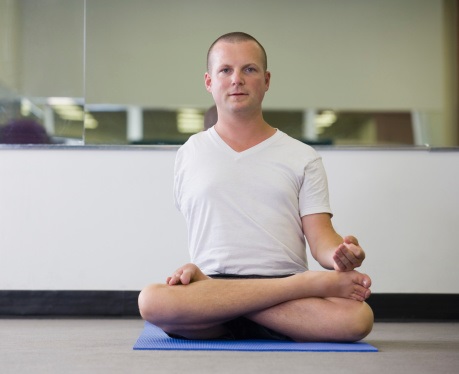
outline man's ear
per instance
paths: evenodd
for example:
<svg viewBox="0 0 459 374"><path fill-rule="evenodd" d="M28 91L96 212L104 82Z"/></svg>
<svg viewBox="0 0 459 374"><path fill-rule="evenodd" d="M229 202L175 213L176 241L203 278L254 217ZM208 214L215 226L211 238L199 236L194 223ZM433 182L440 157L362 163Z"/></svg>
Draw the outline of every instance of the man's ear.
<svg viewBox="0 0 459 374"><path fill-rule="evenodd" d="M206 72L204 77L205 81L205 86L207 91L210 92L211 92L212 81L211 78L210 74L207 72Z"/></svg>
<svg viewBox="0 0 459 374"><path fill-rule="evenodd" d="M265 81L266 91L268 91L270 85L271 73L268 71L266 71L265 74Z"/></svg>

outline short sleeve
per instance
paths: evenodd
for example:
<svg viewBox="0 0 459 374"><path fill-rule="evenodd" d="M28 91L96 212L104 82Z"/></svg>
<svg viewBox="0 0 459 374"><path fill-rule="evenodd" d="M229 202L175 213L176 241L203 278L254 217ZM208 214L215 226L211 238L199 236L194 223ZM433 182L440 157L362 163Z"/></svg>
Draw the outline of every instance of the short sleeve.
<svg viewBox="0 0 459 374"><path fill-rule="evenodd" d="M326 173L321 158L318 157L307 164L304 170L304 178L299 195L299 208L301 217L311 214L322 213L327 213L332 214L329 201L328 183Z"/></svg>

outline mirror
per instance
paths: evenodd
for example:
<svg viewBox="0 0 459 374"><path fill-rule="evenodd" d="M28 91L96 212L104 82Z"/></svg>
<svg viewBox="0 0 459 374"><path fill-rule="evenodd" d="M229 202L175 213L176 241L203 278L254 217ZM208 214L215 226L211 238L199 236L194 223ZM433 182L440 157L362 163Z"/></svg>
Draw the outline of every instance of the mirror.
<svg viewBox="0 0 459 374"><path fill-rule="evenodd" d="M0 0L0 7L0 88L0 144L54 144L81 145L84 141L84 0L65 1L51 0Z"/></svg>
<svg viewBox="0 0 459 374"><path fill-rule="evenodd" d="M86 96L87 109L97 120L100 127L86 131L86 143L161 144L182 143L191 133L202 130L204 113L213 103L203 84L206 50L216 37L228 31L243 30L257 37L267 50L272 82L264 101L265 117L268 122L293 136L315 144L400 146L409 145L456 146L457 121L452 117L457 106L452 104L453 93L448 93L448 82L453 81L455 65L448 58L455 44L449 15L454 2L409 0L376 2L348 1L289 0L282 2L271 0L249 1L235 0L230 3L219 0L179 1L169 2L136 0L127 2L120 0L87 1Z"/></svg>
<svg viewBox="0 0 459 374"><path fill-rule="evenodd" d="M236 30L246 31L260 40L268 54L268 67L272 74L271 86L264 100L264 114L267 122L292 136L312 144L356 146L413 146L458 147L457 90L457 6L454 0L404 0L377 2L348 1L288 0L281 2L274 0L235 1L207 0L165 2L157 0L76 0L69 2L54 0L0 0L2 54L0 59L7 67L0 75L1 125L16 113L39 120L56 143L96 145L181 144L192 134L203 129L205 111L214 104L203 83L207 47L221 34Z"/></svg>

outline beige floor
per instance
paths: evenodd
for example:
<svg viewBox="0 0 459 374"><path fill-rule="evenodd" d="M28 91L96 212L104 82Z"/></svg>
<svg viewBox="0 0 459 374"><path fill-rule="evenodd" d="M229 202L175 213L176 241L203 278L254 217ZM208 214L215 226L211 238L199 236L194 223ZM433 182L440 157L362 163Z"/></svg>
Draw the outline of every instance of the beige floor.
<svg viewBox="0 0 459 374"><path fill-rule="evenodd" d="M229 373L233 374L252 373L302 373L307 374L334 373L382 373L425 374L459 373L459 323L377 323L372 333L364 340L380 349L379 353L248 352L165 351L133 351L132 347L143 327L141 319L0 319L0 374L17 373L128 373L183 374Z"/></svg>

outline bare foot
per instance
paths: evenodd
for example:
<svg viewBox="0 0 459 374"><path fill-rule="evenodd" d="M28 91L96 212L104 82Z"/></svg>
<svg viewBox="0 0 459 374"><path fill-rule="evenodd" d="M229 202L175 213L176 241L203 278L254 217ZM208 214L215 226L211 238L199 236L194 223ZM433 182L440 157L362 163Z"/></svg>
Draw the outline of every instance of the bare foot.
<svg viewBox="0 0 459 374"><path fill-rule="evenodd" d="M308 271L300 275L307 277L315 296L324 298L329 297L338 297L362 301L366 300L371 294L370 288L371 284L371 280L368 275L355 271L342 272L340 271Z"/></svg>
<svg viewBox="0 0 459 374"><path fill-rule="evenodd" d="M210 279L210 277L206 276L197 266L191 263L189 263L176 270L173 275L167 278L166 283L170 285L176 285L180 284L185 285L198 281Z"/></svg>

